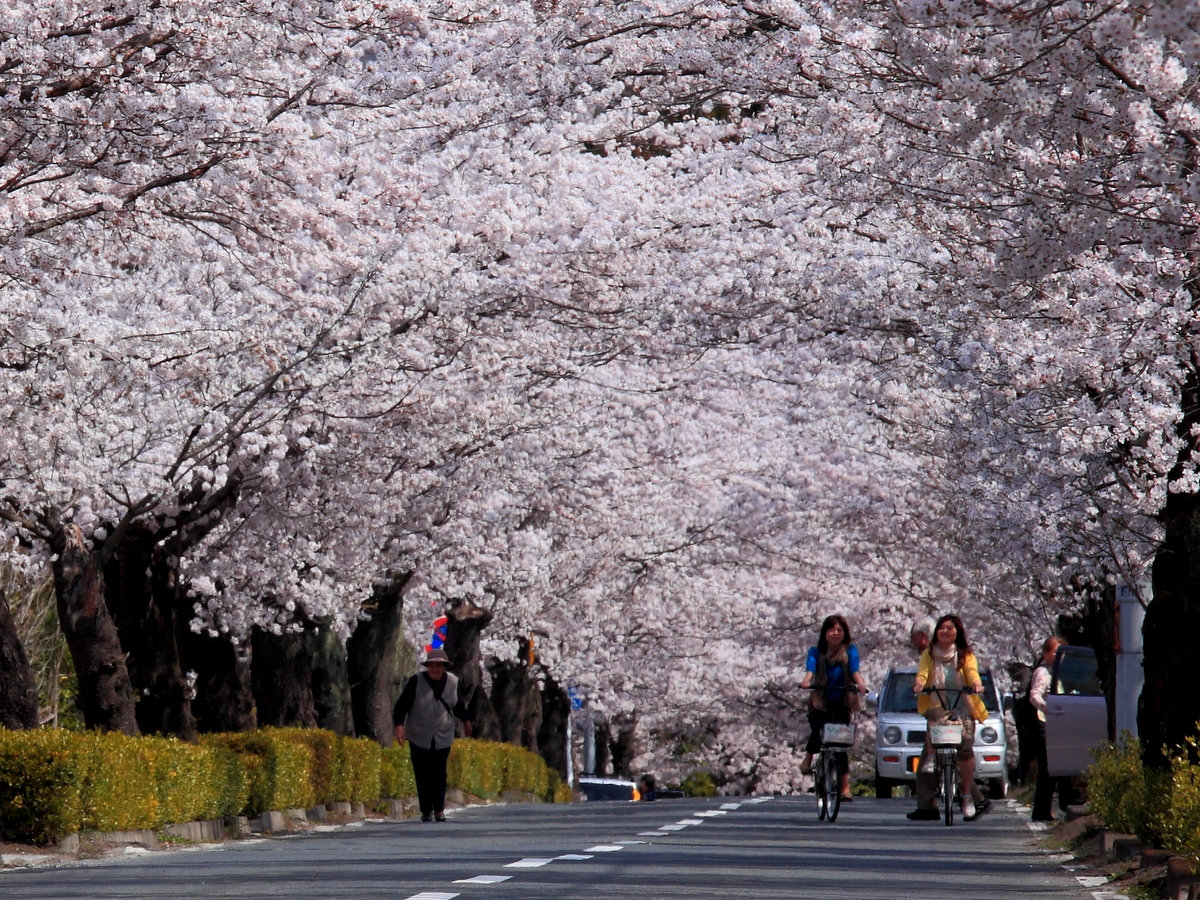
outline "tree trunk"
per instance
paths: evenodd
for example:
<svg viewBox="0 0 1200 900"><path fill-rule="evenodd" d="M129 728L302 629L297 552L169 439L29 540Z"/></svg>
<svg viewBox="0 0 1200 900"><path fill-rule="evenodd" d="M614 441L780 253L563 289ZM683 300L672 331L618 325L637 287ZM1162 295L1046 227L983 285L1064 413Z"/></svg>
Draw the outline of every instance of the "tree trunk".
<svg viewBox="0 0 1200 900"><path fill-rule="evenodd" d="M448 618L445 650L452 663L452 671L458 676L460 695L464 698L472 725L474 737L487 740L500 741L501 737L500 725L487 694L482 688L483 676L480 648L480 634L493 618L491 612L466 601L457 600L447 604L446 613Z"/></svg>
<svg viewBox="0 0 1200 900"><path fill-rule="evenodd" d="M31 729L38 727L38 694L35 675L19 637L5 592L0 589L0 727L16 730Z"/></svg>
<svg viewBox="0 0 1200 900"><path fill-rule="evenodd" d="M191 704L198 732L205 733L252 731L257 725L248 654L241 652L228 637L192 633L187 629L180 637L183 653L190 669L196 672L193 698Z"/></svg>
<svg viewBox="0 0 1200 900"><path fill-rule="evenodd" d="M600 776L613 774L610 769L612 744L610 724L606 721L596 721L594 727L594 749L595 759L594 774Z"/></svg>
<svg viewBox="0 0 1200 900"><path fill-rule="evenodd" d="M371 617L359 622L346 644L347 666L355 732L361 736L369 736L384 746L390 746L394 738L392 711L403 675L398 666L401 660L403 591L412 573L405 573L399 577L376 584L367 611Z"/></svg>
<svg viewBox="0 0 1200 900"><path fill-rule="evenodd" d="M77 529L60 528L55 532L52 543L56 555L53 567L59 621L72 657L78 681L78 702L86 727L138 735L134 696L117 631L104 600L103 577L99 555L87 549Z"/></svg>
<svg viewBox="0 0 1200 900"><path fill-rule="evenodd" d="M633 778L632 763L636 755L635 727L637 722L629 722L617 724L616 737L611 742L611 761L614 775L627 778Z"/></svg>
<svg viewBox="0 0 1200 900"><path fill-rule="evenodd" d="M311 686L317 726L351 738L355 735L346 651L341 641L325 623L312 623L304 632L304 648L311 662Z"/></svg>
<svg viewBox="0 0 1200 900"><path fill-rule="evenodd" d="M1138 727L1147 764L1161 768L1175 749L1184 746L1185 739L1194 735L1200 715L1200 694L1185 687L1200 683L1200 656L1195 649L1200 643L1200 496L1171 494L1167 499L1165 519L1167 533L1165 544L1156 557L1152 571L1153 598L1147 609L1143 627L1145 679L1138 716Z"/></svg>
<svg viewBox="0 0 1200 900"><path fill-rule="evenodd" d="M1152 600L1147 606L1143 627L1143 662L1145 678L1138 714L1138 728L1146 765L1164 768L1175 749L1184 746L1185 739L1194 735L1200 715L1200 695L1189 687L1200 680L1200 655L1195 650L1200 629L1200 495L1169 493L1161 518L1165 531L1164 543L1156 555L1152 569ZM1200 422L1200 375L1193 372L1183 388L1181 403L1184 415L1177 429L1186 442L1185 453L1190 453L1192 428ZM1171 476L1182 474L1178 467Z"/></svg>
<svg viewBox="0 0 1200 900"><path fill-rule="evenodd" d="M292 632L276 635L256 628L252 635L251 650L251 677L259 727L317 727L317 718L311 683L312 672L303 634Z"/></svg>
<svg viewBox="0 0 1200 900"><path fill-rule="evenodd" d="M177 637L181 629L180 617L190 615L181 593L174 561L181 550L168 535L169 551L163 547L159 533L145 526L136 526L127 531L105 568L105 594L125 652L129 676L135 693L137 722L142 733L172 735L188 741L195 738L197 727L190 701L191 691L186 679Z"/></svg>
<svg viewBox="0 0 1200 900"><path fill-rule="evenodd" d="M571 713L570 700L565 690L546 674L541 694L542 711L538 734L538 745L540 754L549 766L559 773L565 781L568 775L567 760L567 723Z"/></svg>
<svg viewBox="0 0 1200 900"><path fill-rule="evenodd" d="M502 741L518 745L539 753L538 737L542 713L542 703L538 683L531 675L530 660L531 647L528 641L522 639L519 643L519 655L515 661L493 660L487 665L492 678L491 705L498 719L498 725Z"/></svg>

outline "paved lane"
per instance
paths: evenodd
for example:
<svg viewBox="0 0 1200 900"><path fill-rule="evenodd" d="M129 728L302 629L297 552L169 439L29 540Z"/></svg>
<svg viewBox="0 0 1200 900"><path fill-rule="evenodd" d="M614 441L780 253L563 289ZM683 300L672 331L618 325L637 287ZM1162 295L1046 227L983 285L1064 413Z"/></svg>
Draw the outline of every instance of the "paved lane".
<svg viewBox="0 0 1200 900"><path fill-rule="evenodd" d="M992 900L1002 898L1093 898L1093 893L1039 848L1025 818L1001 804L980 820L947 828L939 823L910 823L904 816L909 801L858 800L844 808L836 824L818 823L811 797L660 801L656 803L595 803L558 806L524 805L482 807L452 811L449 823L369 822L363 826L222 845L218 848L160 851L129 858L89 861L59 868L12 870L0 873L0 898L396 898L400 900L647 900L651 898L778 900L817 898L864 900Z"/></svg>

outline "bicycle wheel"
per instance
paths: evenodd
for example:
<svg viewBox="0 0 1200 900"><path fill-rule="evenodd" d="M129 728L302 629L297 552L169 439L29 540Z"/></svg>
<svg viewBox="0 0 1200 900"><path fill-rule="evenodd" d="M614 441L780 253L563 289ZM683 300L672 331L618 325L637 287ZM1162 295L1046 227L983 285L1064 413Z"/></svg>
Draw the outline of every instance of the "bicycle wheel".
<svg viewBox="0 0 1200 900"><path fill-rule="evenodd" d="M942 772L943 816L945 826L952 826L954 818L954 805L956 794L957 770L956 759L948 753L943 761Z"/></svg>
<svg viewBox="0 0 1200 900"><path fill-rule="evenodd" d="M840 810L841 798L842 765L841 754L832 753L827 773L826 792L827 815L830 822L835 821Z"/></svg>
<svg viewBox="0 0 1200 900"><path fill-rule="evenodd" d="M827 757L826 753L822 752L818 755L814 773L814 791L816 795L818 807L818 821L825 820L827 813L827 800L826 785L829 778Z"/></svg>

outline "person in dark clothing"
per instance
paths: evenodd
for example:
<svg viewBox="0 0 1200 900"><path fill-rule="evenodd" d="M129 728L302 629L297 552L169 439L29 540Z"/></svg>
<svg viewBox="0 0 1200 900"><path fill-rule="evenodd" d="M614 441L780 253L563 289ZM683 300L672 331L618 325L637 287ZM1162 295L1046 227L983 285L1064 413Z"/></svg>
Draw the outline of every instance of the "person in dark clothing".
<svg viewBox="0 0 1200 900"><path fill-rule="evenodd" d="M1045 729L1046 725L1046 697L1052 685L1052 671L1058 648L1067 642L1055 635L1044 641L1041 661L1034 671L1029 692L1029 700L1037 714L1036 748L1038 769L1032 813L1032 821L1053 821L1052 804L1053 796L1057 792L1059 808L1066 815L1068 805L1074 802L1073 778L1049 775Z"/></svg>
<svg viewBox="0 0 1200 900"><path fill-rule="evenodd" d="M455 732L455 718L464 721L464 736L471 736L467 708L459 694L457 677L447 672L451 662L443 649L433 649L428 652L421 671L407 680L393 711L396 741L400 744L408 742L422 820L444 822L447 763Z"/></svg>

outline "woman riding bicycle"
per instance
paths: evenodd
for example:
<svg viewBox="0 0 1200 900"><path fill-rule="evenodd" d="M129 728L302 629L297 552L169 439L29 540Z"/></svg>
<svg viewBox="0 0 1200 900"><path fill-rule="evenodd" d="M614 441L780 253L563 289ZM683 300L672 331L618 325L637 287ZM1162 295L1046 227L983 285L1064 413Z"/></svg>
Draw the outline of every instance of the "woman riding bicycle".
<svg viewBox="0 0 1200 900"><path fill-rule="evenodd" d="M944 615L936 621L933 644L921 654L913 691L918 695L918 711L931 723L943 722L953 717L962 718L963 736L956 755L963 793L962 808L964 820L971 821L987 810L989 803L974 780L976 764L973 743L976 722L983 722L988 715L981 696L983 686L978 670L978 661L968 641L965 628L957 615ZM907 815L914 820L935 820L939 818L935 803L936 786L933 782L934 754L928 731L917 774L917 810ZM950 803L953 798L946 797L943 802Z"/></svg>
<svg viewBox="0 0 1200 900"><path fill-rule="evenodd" d="M801 688L812 688L808 718L810 733L806 746L806 754L800 769L805 774L811 774L814 754L820 751L822 730L826 722L850 724L852 712L858 709L858 693L853 690L856 685L859 692L866 693L866 686L859 672L860 660L857 648L852 642L849 625L842 615L835 614L827 617L821 625L817 645L809 648L806 661L806 673L801 683ZM849 772L842 775L841 794L843 800L849 799Z"/></svg>

